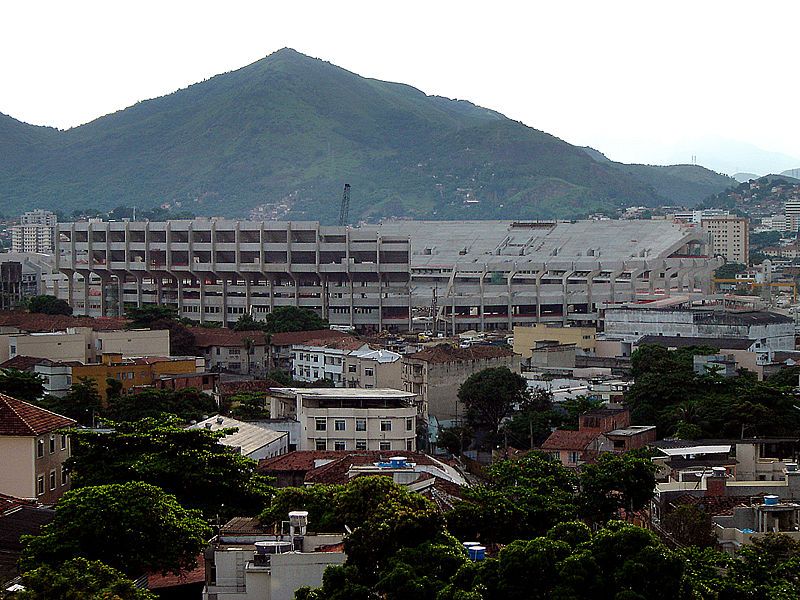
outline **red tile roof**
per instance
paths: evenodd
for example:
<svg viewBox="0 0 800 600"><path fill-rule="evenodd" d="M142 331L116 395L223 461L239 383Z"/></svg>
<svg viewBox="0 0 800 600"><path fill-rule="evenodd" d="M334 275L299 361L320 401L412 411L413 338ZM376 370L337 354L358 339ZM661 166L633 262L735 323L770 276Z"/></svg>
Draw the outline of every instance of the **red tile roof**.
<svg viewBox="0 0 800 600"><path fill-rule="evenodd" d="M119 317L85 317L61 315L48 315L37 313L30 313L18 311L1 311L0 316L0 327L15 327L22 331L31 332L41 332L62 331L69 327L89 327L96 331L103 331L124 329L129 322L127 319Z"/></svg>
<svg viewBox="0 0 800 600"><path fill-rule="evenodd" d="M266 337L263 331L259 330L249 331L235 331L224 328L215 328L191 327L189 330L195 338L195 345L199 348L204 348L217 346L226 347L244 347L244 340L249 339L254 341L256 346L266 346Z"/></svg>
<svg viewBox="0 0 800 600"><path fill-rule="evenodd" d="M203 554L197 555L197 566L190 570L181 572L177 574L171 573L166 574L160 573L152 573L147 575L147 588L151 590L169 588L185 585L193 584L197 584L205 581L205 560Z"/></svg>
<svg viewBox="0 0 800 600"><path fill-rule="evenodd" d="M15 436L34 436L51 432L58 429L74 425L76 421L12 397L0 393L0 435Z"/></svg>
<svg viewBox="0 0 800 600"><path fill-rule="evenodd" d="M508 349L495 346L486 346L480 345L467 348L457 348L448 344L439 344L435 346L415 353L406 355L406 358L419 360L430 363L442 363L492 359L509 357L513 356L513 352Z"/></svg>
<svg viewBox="0 0 800 600"><path fill-rule="evenodd" d="M21 506L35 506L37 501L30 499L23 499L0 493L0 516L4 513L15 509Z"/></svg>
<svg viewBox="0 0 800 600"><path fill-rule="evenodd" d="M276 333L271 335L271 346L287 346L305 343L311 340L327 340L336 339L344 337L353 337L346 333L335 330L326 329L316 330Z"/></svg>
<svg viewBox="0 0 800 600"><path fill-rule="evenodd" d="M7 360L0 364L0 368L7 369L13 369L25 371L32 370L34 366L46 359L27 356L18 355Z"/></svg>
<svg viewBox="0 0 800 600"><path fill-rule="evenodd" d="M329 339L321 338L317 338L303 342L302 345L308 346L347 350L358 350L367 343L353 336L346 337Z"/></svg>
<svg viewBox="0 0 800 600"><path fill-rule="evenodd" d="M562 450L579 451L584 450L601 435L600 430L582 430L578 431L572 430L562 430L560 429L553 432L541 445L541 450L551 450L549 451Z"/></svg>

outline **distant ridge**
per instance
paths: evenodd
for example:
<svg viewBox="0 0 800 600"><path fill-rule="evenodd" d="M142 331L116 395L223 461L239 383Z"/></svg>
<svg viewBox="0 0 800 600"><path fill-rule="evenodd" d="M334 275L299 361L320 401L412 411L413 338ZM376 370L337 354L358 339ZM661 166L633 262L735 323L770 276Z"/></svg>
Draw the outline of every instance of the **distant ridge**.
<svg viewBox="0 0 800 600"><path fill-rule="evenodd" d="M159 98L148 100L67 131L32 126L0 114L0 206L10 215L38 206L70 212L85 207L108 209L121 205L149 208L163 204L200 214L246 216L253 207L266 204L265 213L278 218L336 220L342 184L352 184L351 218L377 220L387 216L437 218L573 218L630 205L693 204L736 183L731 179L696 166L653 167L615 163L559 139L471 103L427 95L411 86L368 79L287 48L249 65Z"/></svg>

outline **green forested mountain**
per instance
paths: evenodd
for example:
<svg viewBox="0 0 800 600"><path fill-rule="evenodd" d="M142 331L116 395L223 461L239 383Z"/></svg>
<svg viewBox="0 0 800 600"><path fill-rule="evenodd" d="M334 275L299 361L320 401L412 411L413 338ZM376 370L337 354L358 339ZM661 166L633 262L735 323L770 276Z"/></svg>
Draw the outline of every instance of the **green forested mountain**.
<svg viewBox="0 0 800 600"><path fill-rule="evenodd" d="M222 74L169 95L144 102L67 131L31 126L0 114L0 206L9 214L34 207L56 208L65 212L89 206L106 210L122 204L147 208L166 203L200 214L247 215L251 208L264 204L284 205L277 213L288 218L334 221L338 216L340 194L344 182L352 184L351 220L398 216L437 218L530 218L575 217L630 204L694 203L729 186L728 179L698 167L651 167L594 160L583 149L468 102L428 96L413 87L364 78L325 62L285 49L234 72Z"/></svg>

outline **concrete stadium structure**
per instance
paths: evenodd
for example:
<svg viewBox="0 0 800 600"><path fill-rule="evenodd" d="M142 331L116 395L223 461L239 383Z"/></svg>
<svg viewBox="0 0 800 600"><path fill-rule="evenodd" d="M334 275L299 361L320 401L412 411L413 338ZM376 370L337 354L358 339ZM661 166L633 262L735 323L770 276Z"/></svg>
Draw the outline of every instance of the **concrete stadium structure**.
<svg viewBox="0 0 800 600"><path fill-rule="evenodd" d="M247 312L259 319L276 307L289 305L312 308L334 324L366 329L406 329L430 327L434 293L437 321L449 331L506 329L530 323L595 324L603 307L648 296L710 292L711 275L722 259L708 257L708 237L702 229L663 221L600 221L552 222L471 221L440 222L398 221L358 228L322 226L315 222L261 222L199 219L192 221L148 222L87 222L59 224L57 269L69 277L67 298L79 314L122 312L124 304L138 305L155 303L175 306L183 316L199 321L232 322ZM101 279L97 312L90 309L91 286L75 285L91 274Z"/></svg>

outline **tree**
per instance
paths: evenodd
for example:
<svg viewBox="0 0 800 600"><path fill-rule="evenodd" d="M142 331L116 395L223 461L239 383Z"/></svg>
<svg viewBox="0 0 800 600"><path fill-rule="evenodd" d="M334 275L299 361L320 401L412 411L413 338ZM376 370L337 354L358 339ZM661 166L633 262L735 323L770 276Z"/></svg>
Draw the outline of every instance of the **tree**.
<svg viewBox="0 0 800 600"><path fill-rule="evenodd" d="M474 427L485 427L493 441L497 436L501 423L512 411L515 407L524 405L528 399L527 384L524 378L505 367L494 367L485 369L469 376L461 385L458 391L458 398L466 407L468 420Z"/></svg>
<svg viewBox="0 0 800 600"><path fill-rule="evenodd" d="M157 596L145 589L137 588L132 581L121 572L98 561L78 557L67 560L56 566L46 564L21 574L21 582L25 589L12 595L14 600L51 600L55 599L120 600L156 600Z"/></svg>
<svg viewBox="0 0 800 600"><path fill-rule="evenodd" d="M435 444L440 448L446 449L450 454L458 456L466 449L468 449L473 439L473 430L468 426L456 426L448 428L441 427L438 432L438 436Z"/></svg>
<svg viewBox="0 0 800 600"><path fill-rule="evenodd" d="M63 300L51 295L37 295L28 299L27 304L28 311L32 313L38 313L50 315L72 315L73 310L67 301Z"/></svg>
<svg viewBox="0 0 800 600"><path fill-rule="evenodd" d="M579 476L579 491L578 501L581 513L586 517L597 523L602 523L616 517L620 510L625 510L628 516L645 507L652 497L656 482L655 477L656 467L650 459L635 452L629 452L621 455L606 453L601 454L596 463L585 465Z"/></svg>
<svg viewBox="0 0 800 600"><path fill-rule="evenodd" d="M233 328L234 331L255 331L263 328L264 322L256 321L250 313L245 313L238 318Z"/></svg>
<svg viewBox="0 0 800 600"><path fill-rule="evenodd" d="M102 561L132 577L137 577L149 571L178 572L195 566L197 557L204 547L211 531L199 511L184 509L175 497L158 487L139 481L125 483L85 487L68 491L59 502L52 522L43 527L39 536L25 536L26 543L20 563L24 572L44 565L57 566L65 559L76 557Z"/></svg>
<svg viewBox="0 0 800 600"><path fill-rule="evenodd" d="M272 495L273 491L265 478L256 472L256 462L217 442L234 429L212 431L201 428L185 429L180 418L173 415L162 415L157 418L144 418L138 421L116 423L112 432L74 430L72 440L72 457L68 463L73 475L73 486L79 487L135 481L141 481L156 485L177 496L183 505L201 510L207 517L257 514Z"/></svg>
<svg viewBox="0 0 800 600"><path fill-rule="evenodd" d="M75 420L82 425L93 426L95 417L102 411L102 404L95 379L80 377L77 381L73 381L70 391L62 398L50 396L41 404L49 409Z"/></svg>
<svg viewBox="0 0 800 600"><path fill-rule="evenodd" d="M41 398L44 393L44 381L39 374L9 368L7 369L0 369L0 393L28 402L33 402Z"/></svg>
<svg viewBox="0 0 800 600"><path fill-rule="evenodd" d="M117 422L126 421L137 421L144 418L157 418L166 413L176 415L184 424L192 420L197 421L217 412L216 403L212 397L194 388L185 388L178 390L169 390L147 389L132 393L114 396L109 396L107 408L103 412L103 416Z"/></svg>
<svg viewBox="0 0 800 600"><path fill-rule="evenodd" d="M195 356L197 353L195 337L189 329L181 322L169 319L157 319L149 323L149 328L153 330L165 329L169 331L170 343L170 355L175 356Z"/></svg>
<svg viewBox="0 0 800 600"><path fill-rule="evenodd" d="M329 327L328 322L320 317L317 313L310 309L291 306L276 307L271 313L267 314L264 327L265 332L272 333L326 329Z"/></svg>
<svg viewBox="0 0 800 600"><path fill-rule="evenodd" d="M693 505L681 505L663 518L663 527L679 544L695 546L700 548L716 546L717 541L713 531L713 524L710 515L700 508Z"/></svg>
<svg viewBox="0 0 800 600"><path fill-rule="evenodd" d="M270 419L270 411L264 394L252 393L239 393L230 398L231 406L230 413L233 418L247 421L251 420Z"/></svg>
<svg viewBox="0 0 800 600"><path fill-rule="evenodd" d="M126 316L130 321L129 328L152 328L151 323L158 321L178 321L178 316L177 311L173 308L168 306L147 304L140 307L130 307L126 309Z"/></svg>

